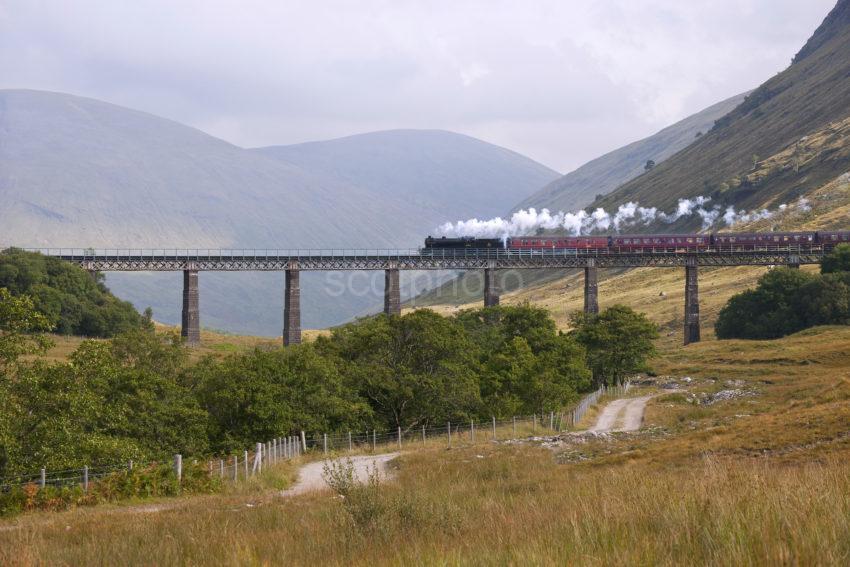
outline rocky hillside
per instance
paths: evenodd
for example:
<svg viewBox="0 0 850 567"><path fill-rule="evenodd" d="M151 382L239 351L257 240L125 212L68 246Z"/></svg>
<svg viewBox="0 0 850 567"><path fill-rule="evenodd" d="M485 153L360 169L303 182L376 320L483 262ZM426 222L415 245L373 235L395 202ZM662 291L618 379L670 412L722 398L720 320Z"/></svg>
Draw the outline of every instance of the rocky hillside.
<svg viewBox="0 0 850 567"><path fill-rule="evenodd" d="M644 167L649 159L658 164L685 147L693 143L712 128L715 121L734 109L743 101L746 94L741 94L715 104L668 127L651 136L624 146L589 162L549 184L517 205L516 210L534 207L538 209L547 208L553 211L573 211L587 206L600 196L606 195L624 183L644 173Z"/></svg>
<svg viewBox="0 0 850 567"><path fill-rule="evenodd" d="M176 122L92 99L42 91L0 90L0 246L170 248L279 248L412 247L449 215L497 214L559 176L557 172L515 153L469 137L442 131L392 131L311 144L253 150L241 148ZM202 325L247 333L278 335L281 327L282 277L278 274L202 274L201 281ZM116 294L141 306L151 305L158 321L179 322L181 289L178 274L110 274L107 281ZM304 281L304 325L322 327L341 322L381 301L374 293L327 296L322 275L313 275Z"/></svg>

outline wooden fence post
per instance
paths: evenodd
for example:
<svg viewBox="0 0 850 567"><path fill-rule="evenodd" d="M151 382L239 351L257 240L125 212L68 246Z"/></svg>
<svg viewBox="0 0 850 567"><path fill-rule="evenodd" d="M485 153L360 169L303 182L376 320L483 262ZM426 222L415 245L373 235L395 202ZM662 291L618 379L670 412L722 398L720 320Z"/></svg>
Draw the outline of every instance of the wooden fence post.
<svg viewBox="0 0 850 567"><path fill-rule="evenodd" d="M451 448L451 423L449 422L448 421L447 426L448 444L448 448Z"/></svg>
<svg viewBox="0 0 850 567"><path fill-rule="evenodd" d="M246 481L249 477L249 462L248 451L244 449L243 455L243 457L245 476Z"/></svg>
<svg viewBox="0 0 850 567"><path fill-rule="evenodd" d="M233 468L234 466L233 478L234 482L238 480L238 455L234 455L233 458Z"/></svg>
<svg viewBox="0 0 850 567"><path fill-rule="evenodd" d="M402 439L401 428L402 427L398 426L397 430L398 446L400 450L402 447Z"/></svg>
<svg viewBox="0 0 850 567"><path fill-rule="evenodd" d="M533 433L536 433L536 414L534 414L533 417L533 427L532 429Z"/></svg>
<svg viewBox="0 0 850 567"><path fill-rule="evenodd" d="M352 442L352 433L350 430L348 433L348 445L349 451L350 453L353 449Z"/></svg>
<svg viewBox="0 0 850 567"><path fill-rule="evenodd" d="M301 444L302 452L305 453L307 452L306 436L304 431L302 429L301 434Z"/></svg>
<svg viewBox="0 0 850 567"><path fill-rule="evenodd" d="M424 424L422 427L422 437L423 445L427 444L426 443L426 427Z"/></svg>
<svg viewBox="0 0 850 567"><path fill-rule="evenodd" d="M470 420L470 440L473 445L475 442L475 437L474 420Z"/></svg>
<svg viewBox="0 0 850 567"><path fill-rule="evenodd" d="M131 471L133 470L133 460L130 460L128 466L128 470Z"/></svg>
<svg viewBox="0 0 850 567"><path fill-rule="evenodd" d="M220 459L220 476L223 480L224 479L225 473L225 468L224 459Z"/></svg>
<svg viewBox="0 0 850 567"><path fill-rule="evenodd" d="M495 416L492 416L492 426L493 436L493 440L496 440L497 438L496 427L496 420Z"/></svg>
<svg viewBox="0 0 850 567"><path fill-rule="evenodd" d="M376 451L376 430L373 430L372 435L372 439L373 451Z"/></svg>
<svg viewBox="0 0 850 567"><path fill-rule="evenodd" d="M83 488L84 492L88 492L89 482L89 468L87 465L83 467Z"/></svg>
<svg viewBox="0 0 850 567"><path fill-rule="evenodd" d="M550 425L549 429L552 430L554 429L554 412L550 412Z"/></svg>
<svg viewBox="0 0 850 567"><path fill-rule="evenodd" d="M328 452L327 436L327 433L324 433L323 436L323 451L326 456Z"/></svg>
<svg viewBox="0 0 850 567"><path fill-rule="evenodd" d="M41 489L44 489L46 485L46 469L41 467L40 472L40 478L39 485Z"/></svg>
<svg viewBox="0 0 850 567"><path fill-rule="evenodd" d="M516 417L514 416L512 417L513 431L513 437L516 437Z"/></svg>
<svg viewBox="0 0 850 567"><path fill-rule="evenodd" d="M174 471L178 481L178 484L182 482L182 454L174 454Z"/></svg>

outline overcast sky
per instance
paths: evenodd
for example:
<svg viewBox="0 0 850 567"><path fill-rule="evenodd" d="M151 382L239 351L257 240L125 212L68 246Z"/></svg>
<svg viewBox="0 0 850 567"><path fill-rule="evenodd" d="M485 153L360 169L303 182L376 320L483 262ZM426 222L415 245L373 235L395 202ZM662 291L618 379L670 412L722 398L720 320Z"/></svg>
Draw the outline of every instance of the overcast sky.
<svg viewBox="0 0 850 567"><path fill-rule="evenodd" d="M836 0L555 0L483 1L179 0L70 0L64 1L0 0L0 88L29 88L62 91L96 98L169 117L243 146L297 143L389 128L440 128L464 133L516 150L564 173L605 152L642 137L722 99L754 87L785 67L834 4Z"/></svg>

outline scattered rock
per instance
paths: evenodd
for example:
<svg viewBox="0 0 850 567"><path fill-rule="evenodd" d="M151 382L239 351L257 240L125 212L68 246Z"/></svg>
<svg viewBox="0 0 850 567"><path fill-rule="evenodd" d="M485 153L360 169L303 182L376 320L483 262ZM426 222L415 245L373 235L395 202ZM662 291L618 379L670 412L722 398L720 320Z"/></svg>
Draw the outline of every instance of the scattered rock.
<svg viewBox="0 0 850 567"><path fill-rule="evenodd" d="M699 402L704 405L710 405L719 402L757 395L756 392L748 390L736 389L728 389L726 390L722 390L716 393L706 397L707 398Z"/></svg>

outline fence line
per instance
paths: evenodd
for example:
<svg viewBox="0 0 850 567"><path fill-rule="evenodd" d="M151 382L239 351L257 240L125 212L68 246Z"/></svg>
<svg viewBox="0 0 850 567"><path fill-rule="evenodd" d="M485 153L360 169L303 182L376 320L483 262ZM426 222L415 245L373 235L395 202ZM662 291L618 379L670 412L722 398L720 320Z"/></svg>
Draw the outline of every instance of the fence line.
<svg viewBox="0 0 850 567"><path fill-rule="evenodd" d="M476 444L476 424L474 420L462 423L447 422L443 427L413 426L405 430L399 427L394 431L380 431L369 429L356 433L352 431L338 434L317 433L309 436L305 432L256 443L252 452L245 450L239 453L207 461L210 476L218 476L223 480L238 481L259 474L266 467L294 459L311 450L325 454L333 452L366 450L377 451L378 447L402 449L406 445L427 445L429 439L443 438L450 448L466 442ZM532 435L547 433L554 434L576 426L599 399L606 395L622 396L631 389L630 381L610 387L602 386L579 400L573 408L563 411L512 417L506 420L498 420L493 416L490 421L478 424L478 439L488 442L499 440L499 429L506 429L511 433L502 435L502 439L515 438L518 433L530 431ZM163 464L160 460L137 464L131 460L123 464L48 471L44 467L36 473L11 476L0 480L0 491L10 490L13 486L38 485L41 489L50 486L80 486L87 492L92 481L123 471L131 471L136 467ZM177 453L173 458L172 467L178 482L183 478L183 456Z"/></svg>

